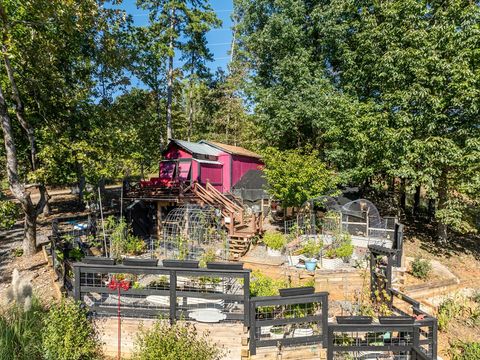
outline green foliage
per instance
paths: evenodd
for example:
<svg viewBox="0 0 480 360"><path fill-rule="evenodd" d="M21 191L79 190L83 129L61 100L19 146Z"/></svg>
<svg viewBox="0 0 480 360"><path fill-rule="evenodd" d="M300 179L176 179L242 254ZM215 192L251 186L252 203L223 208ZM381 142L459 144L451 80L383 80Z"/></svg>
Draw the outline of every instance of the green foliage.
<svg viewBox="0 0 480 360"><path fill-rule="evenodd" d="M480 129L478 125L479 107L475 100L479 94L479 59L477 55L477 30L480 19L480 8L476 2L457 0L446 2L403 0L388 1L372 0L367 1L339 0L324 2L249 0L235 0L235 8L239 18L240 47L250 70L245 87L254 105L254 117L259 136L265 139L265 144L285 149L293 149L310 145L320 150L321 158L336 169L343 182L369 183L373 180L388 181L395 177L405 179L408 192L420 185L426 190L428 197L437 200L436 218L440 223L439 236L444 224L462 232L476 232L475 219L479 211Z"/></svg>
<svg viewBox="0 0 480 360"><path fill-rule="evenodd" d="M451 321L461 314L463 310L462 303L457 299L451 298L442 302L439 307L437 316L438 322L438 327L440 331L446 331Z"/></svg>
<svg viewBox="0 0 480 360"><path fill-rule="evenodd" d="M68 258L73 260L76 261L81 261L84 256L84 255L81 249L77 248L75 248L70 250L69 250L68 254Z"/></svg>
<svg viewBox="0 0 480 360"><path fill-rule="evenodd" d="M106 219L105 225L105 229L109 231L109 235L111 243L110 251L113 257L117 259L120 259L122 255L140 255L145 251L146 247L144 240L133 235L130 228L122 217L119 221L113 216L111 216Z"/></svg>
<svg viewBox="0 0 480 360"><path fill-rule="evenodd" d="M252 272L250 283L250 293L251 297L266 296L275 296L279 295L279 289L288 287L287 286L286 282L282 280L275 280L271 278L257 270Z"/></svg>
<svg viewBox="0 0 480 360"><path fill-rule="evenodd" d="M313 239L309 239L303 246L300 252L308 258L314 258L318 257L321 250L322 250L323 244L321 241L317 242L317 241Z"/></svg>
<svg viewBox="0 0 480 360"><path fill-rule="evenodd" d="M0 314L0 359L33 360L43 360L42 339L43 318L45 310L37 300L33 298L30 308L25 311L25 308L16 304L3 308Z"/></svg>
<svg viewBox="0 0 480 360"><path fill-rule="evenodd" d="M333 235L332 245L323 253L323 257L331 259L336 258L340 258L344 259L348 258L352 255L354 251L354 247L352 244L352 239L350 234L342 231L336 231Z"/></svg>
<svg viewBox="0 0 480 360"><path fill-rule="evenodd" d="M451 348L449 350L452 360L467 360L480 359L480 342L455 341L451 344Z"/></svg>
<svg viewBox="0 0 480 360"><path fill-rule="evenodd" d="M20 213L19 207L14 202L7 200L0 200L0 230L3 230L12 228L16 221Z"/></svg>
<svg viewBox="0 0 480 360"><path fill-rule="evenodd" d="M312 198L327 194L334 190L338 180L335 174L331 170L327 169L326 164L320 160L318 151L310 148L306 148L302 150L294 150L280 151L273 148L269 148L264 151L263 156L266 166L264 170L265 176L268 182L268 191L272 197L282 201L283 207L292 206L300 206L306 201Z"/></svg>
<svg viewBox="0 0 480 360"><path fill-rule="evenodd" d="M206 267L208 262L214 262L216 259L216 255L214 250L212 249L208 249L207 251L203 253L199 261L199 266L202 267Z"/></svg>
<svg viewBox="0 0 480 360"><path fill-rule="evenodd" d="M432 265L431 265L430 261L416 257L412 263L411 262L412 272L413 276L414 276L420 279L427 279L432 269Z"/></svg>
<svg viewBox="0 0 480 360"><path fill-rule="evenodd" d="M80 304L65 299L60 304L52 306L44 320L43 342L44 360L87 360L101 359L101 344L96 330L93 324L87 317L86 310L80 307Z"/></svg>
<svg viewBox="0 0 480 360"><path fill-rule="evenodd" d="M151 329L146 329L141 327L135 343L136 349L132 359L137 360L188 360L192 359L205 360L217 360L221 359L223 355L223 351L210 341L209 333L199 334L195 326L191 323L177 322L171 326L166 320L157 320Z"/></svg>
<svg viewBox="0 0 480 360"><path fill-rule="evenodd" d="M263 236L263 242L264 242L266 246L274 250L281 250L285 247L286 243L286 239L284 235L282 233L275 231L266 231L264 235Z"/></svg>

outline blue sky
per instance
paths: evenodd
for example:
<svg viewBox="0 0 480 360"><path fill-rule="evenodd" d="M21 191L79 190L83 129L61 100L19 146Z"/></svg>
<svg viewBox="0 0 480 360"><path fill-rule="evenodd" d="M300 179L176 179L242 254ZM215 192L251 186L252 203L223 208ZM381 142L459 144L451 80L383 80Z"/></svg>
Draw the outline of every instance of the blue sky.
<svg viewBox="0 0 480 360"><path fill-rule="evenodd" d="M210 0L211 5L223 23L221 28L211 30L207 35L207 39L211 50L214 55L215 60L209 64L210 67L213 71L220 67L226 70L227 65L229 60L229 56L228 52L231 46L232 34L231 28L232 22L230 18L233 8L233 0ZM123 4L119 7L126 10L128 14L132 15L136 25L147 25L148 21L147 12L137 8L135 5L135 0L124 0ZM175 64L176 67L179 64Z"/></svg>

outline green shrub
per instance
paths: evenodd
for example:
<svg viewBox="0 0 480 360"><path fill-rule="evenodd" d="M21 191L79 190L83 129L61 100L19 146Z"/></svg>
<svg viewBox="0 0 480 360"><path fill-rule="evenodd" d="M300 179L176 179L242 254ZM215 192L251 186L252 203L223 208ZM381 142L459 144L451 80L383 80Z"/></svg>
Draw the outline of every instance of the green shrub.
<svg viewBox="0 0 480 360"><path fill-rule="evenodd" d="M250 284L250 291L251 297L266 296L274 296L279 295L279 289L288 287L287 286L286 282L282 280L275 280L263 274L258 270L252 272Z"/></svg>
<svg viewBox="0 0 480 360"><path fill-rule="evenodd" d="M323 253L323 257L329 259L333 259L337 257L336 250L335 248L331 247L330 247Z"/></svg>
<svg viewBox="0 0 480 360"><path fill-rule="evenodd" d="M87 317L86 311L77 303L71 300L64 299L60 304L52 306L48 314L44 320L43 343L44 357L47 360L88 360L101 359L101 344L96 330L93 324Z"/></svg>
<svg viewBox="0 0 480 360"><path fill-rule="evenodd" d="M427 260L421 259L417 257L418 258L415 258L411 265L412 269L412 275L420 279L427 279L432 269L432 267L431 263Z"/></svg>
<svg viewBox="0 0 480 360"><path fill-rule="evenodd" d="M15 203L11 201L7 200L0 200L0 230L3 230L12 228L14 224L20 213L19 206Z"/></svg>
<svg viewBox="0 0 480 360"><path fill-rule="evenodd" d="M157 320L151 329L146 329L141 327L136 339L133 360L214 360L221 359L224 351L211 342L208 333L200 335L193 324L178 322L171 326L167 321Z"/></svg>
<svg viewBox="0 0 480 360"><path fill-rule="evenodd" d="M336 249L335 250L336 256L339 258L348 258L352 256L354 250L354 246L350 244L346 243L345 243L341 245Z"/></svg>
<svg viewBox="0 0 480 360"><path fill-rule="evenodd" d="M38 301L33 298L29 307L25 310L24 306L13 305L5 308L3 313L0 314L0 359L5 360L15 359L16 360L38 360L42 359L42 329L43 323L42 319L45 311Z"/></svg>
<svg viewBox="0 0 480 360"><path fill-rule="evenodd" d="M480 342L466 342L460 341L452 344L450 351L449 350L452 360L469 360L480 359Z"/></svg>
<svg viewBox="0 0 480 360"><path fill-rule="evenodd" d="M309 258L314 258L318 256L323 246L322 242L317 243L315 240L311 239L304 244L302 249L301 252L302 254Z"/></svg>
<svg viewBox="0 0 480 360"><path fill-rule="evenodd" d="M111 241L110 251L115 259L120 259L122 255L140 255L145 251L146 247L145 241L142 239L133 235L130 228L122 217L119 221L113 216L111 216L106 219L105 226L106 230L110 232L109 236Z"/></svg>
<svg viewBox="0 0 480 360"><path fill-rule="evenodd" d="M286 240L284 235L282 233L273 231L266 231L263 237L263 241L267 247L268 247L274 250L280 250L284 248L286 244Z"/></svg>
<svg viewBox="0 0 480 360"><path fill-rule="evenodd" d="M463 306L462 302L458 299L449 298L445 300L439 305L437 317L439 330L443 331L447 330L449 323L463 312Z"/></svg>

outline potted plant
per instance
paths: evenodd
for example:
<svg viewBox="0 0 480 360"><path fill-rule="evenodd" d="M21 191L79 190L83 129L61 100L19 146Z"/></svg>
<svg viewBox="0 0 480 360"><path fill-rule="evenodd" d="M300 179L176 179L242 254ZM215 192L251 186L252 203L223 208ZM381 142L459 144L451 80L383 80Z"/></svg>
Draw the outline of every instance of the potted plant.
<svg viewBox="0 0 480 360"><path fill-rule="evenodd" d="M351 243L351 238L350 234L341 232L336 234L333 242L331 246L323 253L322 258L322 268L327 269L333 270L342 267L344 262L348 262L354 251L354 247Z"/></svg>
<svg viewBox="0 0 480 360"><path fill-rule="evenodd" d="M277 256L277 257L282 255L282 251L284 248L286 244L286 240L283 234L276 232L272 231L268 231L264 234L263 241L267 247L267 252L269 256Z"/></svg>
<svg viewBox="0 0 480 360"><path fill-rule="evenodd" d="M304 244L302 249L302 253L306 258L305 262L305 266L308 271L315 271L318 262L317 258L321 250L323 245L322 243L317 243L315 240L311 239Z"/></svg>
<svg viewBox="0 0 480 360"><path fill-rule="evenodd" d="M333 270L342 267L343 263L343 260L337 256L336 248L330 247L323 252L322 257L322 268L325 269Z"/></svg>

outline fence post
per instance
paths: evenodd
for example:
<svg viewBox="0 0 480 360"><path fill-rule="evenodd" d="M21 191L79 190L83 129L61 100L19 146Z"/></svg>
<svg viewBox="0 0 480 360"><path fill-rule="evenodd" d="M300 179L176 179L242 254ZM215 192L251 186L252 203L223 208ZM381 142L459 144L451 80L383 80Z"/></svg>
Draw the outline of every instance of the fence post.
<svg viewBox="0 0 480 360"><path fill-rule="evenodd" d="M432 359L435 360L437 359L437 350L438 350L437 346L438 326L438 320L435 318L433 318L432 321L432 338L431 349Z"/></svg>
<svg viewBox="0 0 480 360"><path fill-rule="evenodd" d="M81 285L80 281L81 267L76 263L73 264L74 272L74 280L73 278L74 286L74 298L76 301L80 301L81 295L80 289Z"/></svg>
<svg viewBox="0 0 480 360"><path fill-rule="evenodd" d="M176 290L177 280L176 271L174 270L170 270L170 301L169 299L170 307L170 323L173 324L176 320L176 312L177 308L176 297Z"/></svg>
<svg viewBox="0 0 480 360"><path fill-rule="evenodd" d="M332 326L332 328L328 327L328 334L327 353L327 360L334 360L334 348L333 350L334 344L334 335L333 337L334 330Z"/></svg>
<svg viewBox="0 0 480 360"><path fill-rule="evenodd" d="M249 326L249 355L251 356L256 354L256 337L255 339L256 331L256 321L255 317L256 313L256 303L254 300L250 300L250 306L249 313L250 317Z"/></svg>
<svg viewBox="0 0 480 360"><path fill-rule="evenodd" d="M252 325L250 323L250 316L249 318L250 310L250 273L248 272L249 273L244 273L243 277L244 283L244 290L243 288L244 294L244 325L248 327L248 326Z"/></svg>
<svg viewBox="0 0 480 360"><path fill-rule="evenodd" d="M322 332L323 340L322 345L324 348L328 346L328 309L329 311L328 304L328 294L322 297Z"/></svg>

